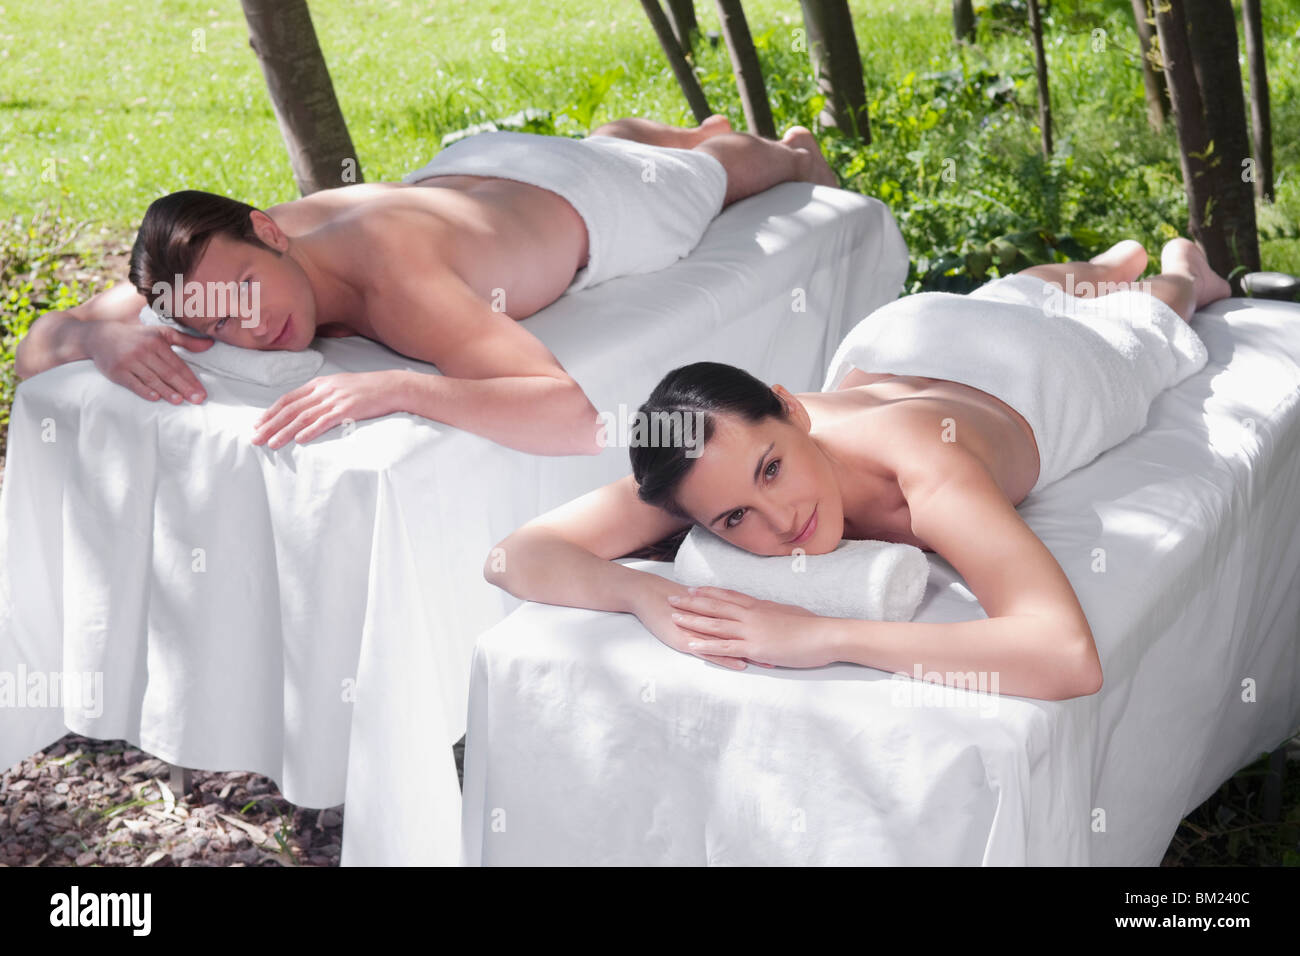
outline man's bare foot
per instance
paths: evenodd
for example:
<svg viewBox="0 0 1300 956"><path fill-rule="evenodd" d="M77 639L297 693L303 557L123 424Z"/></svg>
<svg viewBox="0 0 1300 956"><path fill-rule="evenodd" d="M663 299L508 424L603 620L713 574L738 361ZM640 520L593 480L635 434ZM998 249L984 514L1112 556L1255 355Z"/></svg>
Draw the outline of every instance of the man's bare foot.
<svg viewBox="0 0 1300 956"><path fill-rule="evenodd" d="M697 134L696 144L718 135L733 131L729 120L725 115L716 113L709 116L697 126L694 132Z"/></svg>
<svg viewBox="0 0 1300 956"><path fill-rule="evenodd" d="M1090 263L1112 270L1115 277L1110 281L1127 282L1135 281L1145 270L1148 264L1148 255L1141 243L1135 240L1130 239L1120 241L1104 252L1089 259Z"/></svg>
<svg viewBox="0 0 1300 956"><path fill-rule="evenodd" d="M1162 272L1182 275L1192 279L1194 284L1197 309L1231 295L1231 289L1228 282L1211 268L1205 255L1198 245L1185 238L1180 237L1171 240L1163 247L1161 256Z"/></svg>
<svg viewBox="0 0 1300 956"><path fill-rule="evenodd" d="M801 126L792 126L783 136L781 142L807 155L807 168L802 180L818 184L839 187L839 180L825 159L820 146L810 130Z"/></svg>

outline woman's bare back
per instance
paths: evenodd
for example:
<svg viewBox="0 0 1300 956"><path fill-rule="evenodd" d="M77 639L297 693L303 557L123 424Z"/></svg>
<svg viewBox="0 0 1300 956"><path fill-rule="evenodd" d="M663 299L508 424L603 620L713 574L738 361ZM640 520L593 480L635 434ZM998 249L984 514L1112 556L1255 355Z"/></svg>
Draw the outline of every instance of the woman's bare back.
<svg viewBox="0 0 1300 956"><path fill-rule="evenodd" d="M854 369L833 393L805 393L798 396L808 407L816 433L847 460L853 462L862 480L844 491L845 537L895 541L929 547L911 533L911 514L897 482L897 468L921 443L946 442L980 460L986 467L1013 506L1025 499L1039 477L1039 453L1033 433L1025 419L1002 401L977 389L946 380L868 372ZM872 435L890 434L890 442L872 442Z"/></svg>

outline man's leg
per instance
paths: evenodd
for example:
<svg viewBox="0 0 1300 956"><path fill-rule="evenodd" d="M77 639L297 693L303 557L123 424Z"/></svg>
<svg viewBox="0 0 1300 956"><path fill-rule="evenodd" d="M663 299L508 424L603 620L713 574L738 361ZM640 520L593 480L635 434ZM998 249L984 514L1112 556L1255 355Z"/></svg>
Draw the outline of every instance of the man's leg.
<svg viewBox="0 0 1300 956"><path fill-rule="evenodd" d="M789 129L781 141L773 141L745 133L725 133L709 138L695 148L719 159L727 173L727 187L723 205L727 205L786 181L803 181L838 187L838 179L827 163L815 138L806 128L796 126Z"/></svg>
<svg viewBox="0 0 1300 956"><path fill-rule="evenodd" d="M633 140L650 145L699 150L719 159L727 173L727 187L723 207L785 181L804 181L839 187L838 179L827 163L814 136L804 127L791 127L780 141L769 140L747 133L733 132L725 116L716 114L694 129L685 129L639 118L619 119L598 128L593 135L604 135Z"/></svg>
<svg viewBox="0 0 1300 956"><path fill-rule="evenodd" d="M686 149L692 149L711 137L732 131L729 120L723 114L713 114L704 120L698 127L692 128L677 127L647 119L634 117L615 120L596 129L591 135L602 135L630 140L656 146Z"/></svg>

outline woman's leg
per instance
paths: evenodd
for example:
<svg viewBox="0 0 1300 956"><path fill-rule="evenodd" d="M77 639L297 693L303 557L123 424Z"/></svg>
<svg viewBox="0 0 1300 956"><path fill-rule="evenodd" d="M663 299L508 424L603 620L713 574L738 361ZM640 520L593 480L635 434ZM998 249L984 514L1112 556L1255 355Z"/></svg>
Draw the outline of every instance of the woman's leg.
<svg viewBox="0 0 1300 956"><path fill-rule="evenodd" d="M1177 238L1167 243L1162 250L1160 274L1135 284L1133 288L1151 294L1166 304L1187 322L1200 307L1230 295L1229 283L1213 272L1200 248L1187 239ZM1024 274L1034 275L1076 296L1088 298L1127 288L1138 279L1146 264L1146 251L1135 240L1125 240L1088 262L1073 262L1036 266L1023 270Z"/></svg>
<svg viewBox="0 0 1300 956"><path fill-rule="evenodd" d="M1148 257L1145 248L1136 240L1123 240L1106 251L1086 262L1055 263L1030 267L1022 270L1021 274L1033 275L1078 297L1089 298L1116 290L1110 287L1117 283L1128 283L1136 280L1147 267Z"/></svg>

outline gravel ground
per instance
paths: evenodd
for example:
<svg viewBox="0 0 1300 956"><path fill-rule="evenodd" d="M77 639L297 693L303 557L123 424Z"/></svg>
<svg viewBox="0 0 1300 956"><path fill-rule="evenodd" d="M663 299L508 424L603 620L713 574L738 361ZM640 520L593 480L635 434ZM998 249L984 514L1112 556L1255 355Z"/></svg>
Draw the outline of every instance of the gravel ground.
<svg viewBox="0 0 1300 956"><path fill-rule="evenodd" d="M193 772L190 794L174 793L169 784L170 766L123 741L102 741L69 734L48 749L35 754L0 774L0 866L338 866L344 817L342 805L318 810L298 808L284 799L270 778L249 772ZM463 762L463 739L453 748L459 773Z"/></svg>
<svg viewBox="0 0 1300 956"><path fill-rule="evenodd" d="M298 808L284 800L269 777L245 772L212 773L195 771L190 795L175 794L168 785L169 765L119 741L98 741L70 734L8 770L0 778L0 866L271 866L338 866L341 846L343 817L342 806L317 810Z"/></svg>

